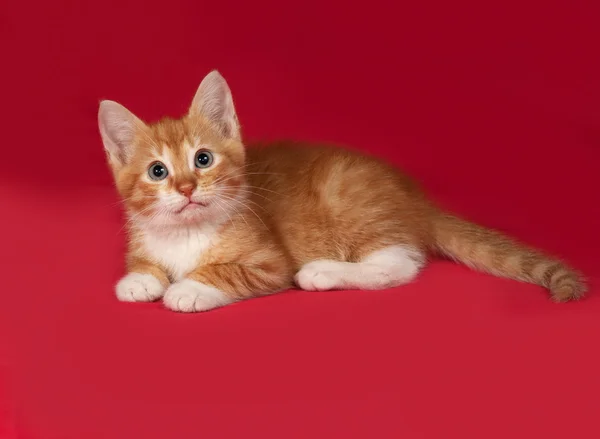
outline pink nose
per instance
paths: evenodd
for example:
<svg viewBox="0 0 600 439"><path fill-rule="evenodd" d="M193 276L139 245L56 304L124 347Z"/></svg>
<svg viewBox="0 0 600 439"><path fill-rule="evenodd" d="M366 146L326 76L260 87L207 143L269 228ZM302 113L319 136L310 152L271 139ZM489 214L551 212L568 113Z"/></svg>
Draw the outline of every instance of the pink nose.
<svg viewBox="0 0 600 439"><path fill-rule="evenodd" d="M177 190L182 194L189 198L194 190L195 189L193 185L191 184L182 184L177 187Z"/></svg>

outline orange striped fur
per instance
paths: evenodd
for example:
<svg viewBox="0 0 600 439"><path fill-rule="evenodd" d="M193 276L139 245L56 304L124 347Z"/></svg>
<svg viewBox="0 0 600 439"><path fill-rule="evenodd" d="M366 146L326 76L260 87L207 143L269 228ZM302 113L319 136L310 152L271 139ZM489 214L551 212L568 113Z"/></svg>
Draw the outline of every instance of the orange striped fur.
<svg viewBox="0 0 600 439"><path fill-rule="evenodd" d="M111 170L126 210L128 236L127 275L116 286L118 298L127 301L148 301L162 298L167 307L176 311L204 311L240 300L270 294L296 285L309 291L347 288L380 289L412 281L431 255L445 257L482 271L548 288L554 301L580 299L586 290L581 275L561 262L499 233L440 211L407 176L377 158L334 147L286 142L244 147L229 88L218 72L211 72L202 82L188 114L179 119L166 119L147 125L116 102L102 101L99 113L99 126ZM156 177L156 164L168 173Z"/></svg>

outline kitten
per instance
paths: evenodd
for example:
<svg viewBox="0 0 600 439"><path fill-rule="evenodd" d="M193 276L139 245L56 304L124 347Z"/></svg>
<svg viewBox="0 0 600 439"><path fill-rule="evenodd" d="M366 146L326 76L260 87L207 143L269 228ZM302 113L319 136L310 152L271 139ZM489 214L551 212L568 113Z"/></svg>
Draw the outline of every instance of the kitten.
<svg viewBox="0 0 600 439"><path fill-rule="evenodd" d="M582 298L586 288L580 275L561 262L495 232L439 210L429 201L414 183L391 166L375 158L334 147L278 143L244 148L230 89L222 76L214 70L201 83L187 115L177 120L167 118L147 125L117 102L102 101L99 110L99 127L107 158L128 216L127 275L116 284L116 296L123 301L153 301L161 298L168 309L184 312L205 311L240 300L270 294L296 286L311 291L342 289L378 290L408 283L416 277L429 256L445 257L485 272L546 287L556 302Z"/></svg>

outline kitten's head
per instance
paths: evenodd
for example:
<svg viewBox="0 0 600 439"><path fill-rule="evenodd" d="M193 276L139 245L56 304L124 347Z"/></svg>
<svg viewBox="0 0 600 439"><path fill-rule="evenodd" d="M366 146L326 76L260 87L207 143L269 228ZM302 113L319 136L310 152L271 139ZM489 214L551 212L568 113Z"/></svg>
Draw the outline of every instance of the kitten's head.
<svg viewBox="0 0 600 439"><path fill-rule="evenodd" d="M241 141L240 130L230 90L224 78L214 70L206 76L200 85L187 115L178 120L164 119L154 124L146 124L120 104L110 101L101 101L98 118L100 131L108 161L114 176L117 188L132 222L140 226L163 228L218 220L233 209L243 195L245 151Z"/></svg>

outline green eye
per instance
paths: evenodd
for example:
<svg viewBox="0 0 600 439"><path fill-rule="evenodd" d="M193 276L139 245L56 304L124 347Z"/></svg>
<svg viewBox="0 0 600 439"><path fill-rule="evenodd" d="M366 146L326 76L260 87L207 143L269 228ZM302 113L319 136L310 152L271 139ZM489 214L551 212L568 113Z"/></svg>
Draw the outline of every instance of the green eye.
<svg viewBox="0 0 600 439"><path fill-rule="evenodd" d="M212 153L209 151L205 150L201 150L196 153L195 160L195 166L198 168L206 168L210 167L213 163L214 159Z"/></svg>
<svg viewBox="0 0 600 439"><path fill-rule="evenodd" d="M155 163L151 165L148 171L148 173L149 177L153 180L158 181L162 180L167 177L168 173L167 169L163 164L159 162L155 162Z"/></svg>

